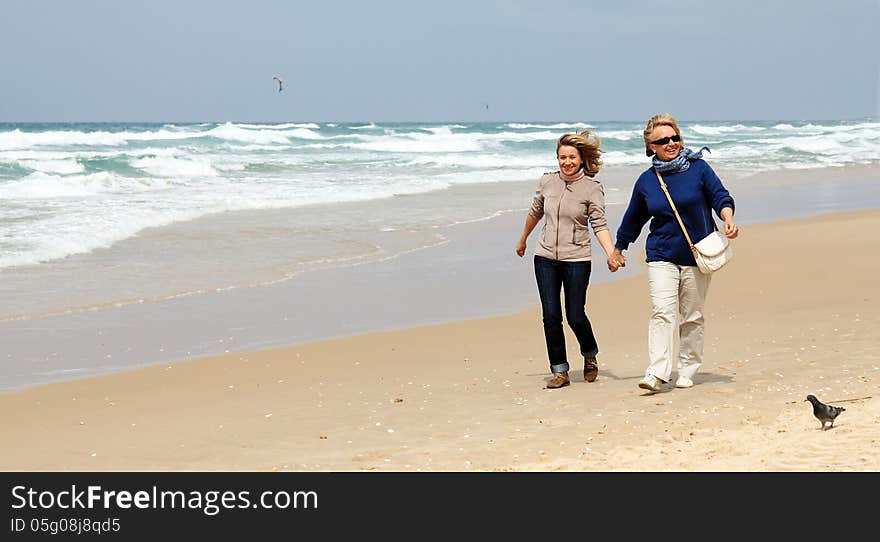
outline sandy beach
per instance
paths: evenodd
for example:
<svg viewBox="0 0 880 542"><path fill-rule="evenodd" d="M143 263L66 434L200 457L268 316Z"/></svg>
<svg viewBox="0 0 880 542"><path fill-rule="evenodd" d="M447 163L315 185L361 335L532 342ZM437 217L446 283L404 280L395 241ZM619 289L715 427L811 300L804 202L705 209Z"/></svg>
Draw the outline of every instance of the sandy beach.
<svg viewBox="0 0 880 542"><path fill-rule="evenodd" d="M542 389L549 376L538 307L511 315L367 334L272 349L164 364L103 376L44 385L0 395L4 441L0 469L14 471L874 471L880 469L880 353L876 239L880 210L836 213L745 227L735 245L736 259L713 279L707 304L706 361L693 389L667 388L650 395L635 386L646 366L647 286L643 270L627 278L590 286L587 308L601 345L599 379L587 384L575 370L572 386L558 390ZM804 399L807 393L847 408L831 429L823 432ZM580 369L572 335L567 336L573 368ZM643 255L631 253L629 259L633 268Z"/></svg>

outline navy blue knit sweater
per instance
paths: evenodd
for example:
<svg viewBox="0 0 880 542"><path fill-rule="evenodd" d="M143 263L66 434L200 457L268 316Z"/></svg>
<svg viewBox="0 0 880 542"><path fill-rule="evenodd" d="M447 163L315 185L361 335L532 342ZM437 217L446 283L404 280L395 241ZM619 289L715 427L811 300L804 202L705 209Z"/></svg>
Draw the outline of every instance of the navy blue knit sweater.
<svg viewBox="0 0 880 542"><path fill-rule="evenodd" d="M649 232L646 243L646 262L663 261L694 267L696 262L652 167L640 175L634 186L630 201L618 229L615 247L623 251L637 239L645 223L650 219ZM686 171L662 174L674 202L693 242L697 242L714 230L711 212L712 208L719 215L724 206L734 210L733 199L711 167L702 158L692 162Z"/></svg>

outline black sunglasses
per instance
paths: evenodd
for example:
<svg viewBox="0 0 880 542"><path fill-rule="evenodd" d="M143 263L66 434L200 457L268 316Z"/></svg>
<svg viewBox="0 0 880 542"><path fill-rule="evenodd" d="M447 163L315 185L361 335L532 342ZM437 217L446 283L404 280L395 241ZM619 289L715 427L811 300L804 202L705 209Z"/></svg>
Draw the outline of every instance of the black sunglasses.
<svg viewBox="0 0 880 542"><path fill-rule="evenodd" d="M649 143L656 145L667 145L670 141L675 142L679 142L681 138L680 134L676 134L671 136L662 138Z"/></svg>

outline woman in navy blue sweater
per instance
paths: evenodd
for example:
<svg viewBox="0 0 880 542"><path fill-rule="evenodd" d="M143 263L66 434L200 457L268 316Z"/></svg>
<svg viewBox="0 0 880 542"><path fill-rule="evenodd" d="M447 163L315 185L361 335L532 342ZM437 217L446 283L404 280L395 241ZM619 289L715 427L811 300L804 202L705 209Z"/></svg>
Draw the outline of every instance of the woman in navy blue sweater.
<svg viewBox="0 0 880 542"><path fill-rule="evenodd" d="M730 240L736 238L739 231L734 219L734 201L714 171L702 158L702 149L697 152L684 148L680 130L674 118L668 114L659 114L649 120L643 133L647 156L654 156L652 167L641 174L637 180L617 234L613 257L621 267L625 263L624 250L637 239L645 223L651 220L646 245L646 258L652 309L648 335L649 365L638 387L654 392L671 379L674 337L678 315L679 354L676 388L693 387L693 378L702 364L704 325L703 309L711 276L700 272L688 243L661 187L655 171L661 174L689 234L695 242L715 230L712 210L724 221L723 232Z"/></svg>

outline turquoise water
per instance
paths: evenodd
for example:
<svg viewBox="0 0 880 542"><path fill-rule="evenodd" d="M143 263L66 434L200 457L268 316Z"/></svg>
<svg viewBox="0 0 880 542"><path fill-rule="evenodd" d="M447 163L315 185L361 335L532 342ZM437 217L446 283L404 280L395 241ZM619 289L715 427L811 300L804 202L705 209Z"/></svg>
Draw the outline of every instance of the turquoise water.
<svg viewBox="0 0 880 542"><path fill-rule="evenodd" d="M289 209L326 204L379 201L401 196L448 190L454 187L531 180L554 167L554 141L563 133L588 128L601 135L606 169L646 166L639 122L602 122L534 123L343 124L288 123L278 124L221 123L181 124L0 124L0 218L5 228L0 240L0 269L45 263L115 245L146 230L231 211ZM682 128L688 147L710 146L713 167L743 174L783 168L833 167L880 161L880 122L865 119L850 121L683 122ZM506 200L470 208L449 206L377 225L385 230L416 228L477 219L509 208ZM626 183L615 185L609 177L609 197L622 197Z"/></svg>

